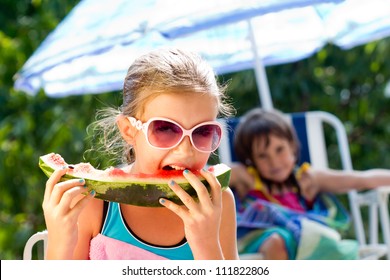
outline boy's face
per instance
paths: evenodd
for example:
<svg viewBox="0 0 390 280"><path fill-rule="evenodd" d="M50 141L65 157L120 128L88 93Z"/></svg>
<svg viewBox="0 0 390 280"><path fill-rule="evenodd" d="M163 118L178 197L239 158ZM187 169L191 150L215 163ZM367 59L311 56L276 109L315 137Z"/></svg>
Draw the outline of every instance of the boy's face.
<svg viewBox="0 0 390 280"><path fill-rule="evenodd" d="M259 173L261 177L275 182L281 183L285 181L293 171L295 164L296 159L293 146L287 139L276 136L272 134L269 137L269 141L268 145L265 137L259 137L253 141L252 153L254 164Z"/></svg>
<svg viewBox="0 0 390 280"><path fill-rule="evenodd" d="M216 100L209 95L203 94L184 94L180 93L174 94L166 93L168 94L161 94L146 103L143 114L137 117L143 122L147 122L150 118L159 117L166 118L174 121L186 129L190 129L200 123L208 121L214 121L218 113ZM152 174L162 169L183 169L198 170L203 168L206 164L210 154L209 152L200 152L193 147L188 136L185 136L178 146L167 150L162 150L152 147L148 144L144 133L139 131L135 134L133 147L135 148L136 159L131 172L138 173Z"/></svg>

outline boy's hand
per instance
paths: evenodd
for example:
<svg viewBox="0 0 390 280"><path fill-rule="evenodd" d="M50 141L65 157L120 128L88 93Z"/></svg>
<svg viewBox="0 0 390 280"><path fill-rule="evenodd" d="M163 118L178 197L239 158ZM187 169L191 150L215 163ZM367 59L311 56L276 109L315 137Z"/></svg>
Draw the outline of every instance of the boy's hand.
<svg viewBox="0 0 390 280"><path fill-rule="evenodd" d="M230 185L235 191L238 195L240 199L244 199L248 192L254 188L255 182L255 181L252 175L248 173L246 166L240 163L233 163L231 166L231 172Z"/></svg>

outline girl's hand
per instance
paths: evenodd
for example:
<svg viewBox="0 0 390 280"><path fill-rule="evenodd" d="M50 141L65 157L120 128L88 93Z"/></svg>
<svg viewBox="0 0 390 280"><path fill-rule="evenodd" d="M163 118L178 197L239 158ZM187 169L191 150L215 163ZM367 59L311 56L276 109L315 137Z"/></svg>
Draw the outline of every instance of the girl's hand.
<svg viewBox="0 0 390 280"><path fill-rule="evenodd" d="M81 212L94 195L94 192L85 196L79 196L87 191L84 186L85 182L83 179L74 179L63 182L59 182L62 176L66 174L68 168L64 167L64 168L53 172L53 173L47 181L42 207L44 212L46 226L49 234L48 239L48 249L47 258L62 259L71 259L78 240L78 227L77 223L80 212Z"/></svg>
<svg viewBox="0 0 390 280"><path fill-rule="evenodd" d="M219 233L221 220L222 206L222 194L221 187L214 175L207 171L202 170L201 174L209 183L211 187L211 193L209 193L204 185L196 175L186 169L183 173L185 177L195 189L198 196L198 201L196 201L189 195L173 180L168 183L170 187L182 201L185 207L176 204L165 199L160 199L160 203L178 215L183 221L185 229L185 235L193 253L195 259L222 259L223 257L219 239Z"/></svg>

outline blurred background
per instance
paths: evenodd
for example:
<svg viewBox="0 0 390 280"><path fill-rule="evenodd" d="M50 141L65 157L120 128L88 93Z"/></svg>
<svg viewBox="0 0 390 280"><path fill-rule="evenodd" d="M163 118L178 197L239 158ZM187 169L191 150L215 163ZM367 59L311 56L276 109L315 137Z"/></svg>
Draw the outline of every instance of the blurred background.
<svg viewBox="0 0 390 280"><path fill-rule="evenodd" d="M121 91L103 93L98 95L91 94L60 98L49 98L42 89L35 97L14 89L14 76L46 37L61 21L79 1L71 0L0 0L0 259L21 259L24 245L30 234L45 228L41 206L46 178L37 165L39 156L52 152L61 153L70 164L88 160L97 167L104 168L109 164L108 160L86 152L91 146L91 138L87 134L86 128L95 118L96 110L107 106L118 107L121 103ZM375 167L390 168L389 146L390 120L390 37L353 48L347 51L330 44L308 58L294 63L265 67L274 107L285 112L294 112L316 110L327 111L337 116L345 125L349 139L354 169L366 169ZM254 71L247 70L236 73L221 75L219 80L230 83L228 92L239 116L260 103ZM333 148L330 140L330 154ZM335 160L334 169L339 166Z"/></svg>

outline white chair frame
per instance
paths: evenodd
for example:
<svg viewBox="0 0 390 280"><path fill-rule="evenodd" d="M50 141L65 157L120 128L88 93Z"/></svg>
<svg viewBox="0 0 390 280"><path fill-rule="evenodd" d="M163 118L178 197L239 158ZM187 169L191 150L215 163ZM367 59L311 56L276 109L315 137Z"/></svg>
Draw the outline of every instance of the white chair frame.
<svg viewBox="0 0 390 280"><path fill-rule="evenodd" d="M43 230L45 231L38 232L32 235L28 240L25 245L23 255L23 260L32 260L32 254L34 246L41 242L43 243L43 248L42 252L38 252L38 256L42 255L45 260L46 258L47 247L48 241L48 234L47 230Z"/></svg>

